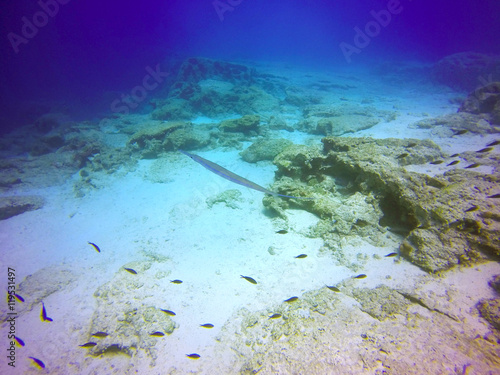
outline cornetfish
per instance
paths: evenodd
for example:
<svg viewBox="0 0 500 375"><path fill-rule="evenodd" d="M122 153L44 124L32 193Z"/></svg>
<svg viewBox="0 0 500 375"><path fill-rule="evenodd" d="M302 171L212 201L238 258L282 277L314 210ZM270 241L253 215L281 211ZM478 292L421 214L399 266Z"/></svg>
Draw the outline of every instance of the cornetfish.
<svg viewBox="0 0 500 375"><path fill-rule="evenodd" d="M242 177L224 168L219 165L201 157L184 151L182 150L178 150L182 153L212 172L232 182L273 196L278 196L287 198L302 199L306 199L310 200L315 198L302 197L298 197L280 194L269 190Z"/></svg>

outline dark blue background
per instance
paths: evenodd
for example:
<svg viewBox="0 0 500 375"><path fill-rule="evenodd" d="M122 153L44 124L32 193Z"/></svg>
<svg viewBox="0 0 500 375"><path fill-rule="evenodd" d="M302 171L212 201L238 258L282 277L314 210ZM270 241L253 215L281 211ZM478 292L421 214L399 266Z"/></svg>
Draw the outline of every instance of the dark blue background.
<svg viewBox="0 0 500 375"><path fill-rule="evenodd" d="M387 9L387 1L375 0L354 1L350 0L244 0L230 12L226 12L224 22L220 21L211 0L116 1L72 0L60 7L58 14L49 21L28 44L21 44L19 53L15 54L7 38L9 32L20 34L23 15L31 20L34 13L40 10L37 1L5 0L1 6L0 33L1 63L0 90L2 98L0 120L4 129L32 120L32 114L22 113L25 101L37 102L65 100L67 112L90 118L110 107L104 98L107 91L129 90L140 82L145 73L145 66L153 66L170 58L180 60L188 56L203 56L229 60L273 60L333 69L347 65L339 47L340 42L352 43L355 25L363 28L372 18L369 11ZM438 6L435 0L401 0L402 12L394 16L390 22L360 55L353 55L353 66L360 64L370 65L382 60L420 60L434 62L447 55L470 50L487 53L500 53L498 38L500 34L500 1L441 1Z"/></svg>

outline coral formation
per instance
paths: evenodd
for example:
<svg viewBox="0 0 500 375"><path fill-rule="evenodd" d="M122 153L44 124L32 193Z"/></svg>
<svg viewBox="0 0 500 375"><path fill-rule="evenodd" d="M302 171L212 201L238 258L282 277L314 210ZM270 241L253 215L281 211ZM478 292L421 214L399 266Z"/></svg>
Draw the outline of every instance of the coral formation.
<svg viewBox="0 0 500 375"><path fill-rule="evenodd" d="M287 147L293 144L291 141L281 138L261 138L256 141L246 149L240 153L241 158L248 162L253 163L264 160L272 160Z"/></svg>
<svg viewBox="0 0 500 375"><path fill-rule="evenodd" d="M239 132L247 134L254 133L258 132L258 128L260 123L260 117L257 115L246 115L238 119L222 121L219 126L219 129L224 132Z"/></svg>
<svg viewBox="0 0 500 375"><path fill-rule="evenodd" d="M425 270L433 272L449 268L457 264L469 263L500 255L499 235L500 231L500 209L489 196L498 184L498 175L486 175L462 169L453 169L443 175L434 177L405 170L404 166L411 164L420 164L445 157L434 142L404 139L328 138L323 139L323 151L305 146L290 146L274 159L274 163L278 166L277 179L272 189L290 194L298 190L304 190L304 196L317 196L314 201L296 202L291 203L271 197L264 198L263 202L267 209L286 218L285 208L292 203L319 216L321 220L310 234L323 236L326 246L335 248L340 239L353 234L359 235L376 244L383 243L386 231L390 230L403 236L400 252L411 261ZM365 196L351 210L357 214L351 215L346 197ZM472 204L481 208L476 211L468 211ZM409 154L403 158L397 158L403 154Z"/></svg>

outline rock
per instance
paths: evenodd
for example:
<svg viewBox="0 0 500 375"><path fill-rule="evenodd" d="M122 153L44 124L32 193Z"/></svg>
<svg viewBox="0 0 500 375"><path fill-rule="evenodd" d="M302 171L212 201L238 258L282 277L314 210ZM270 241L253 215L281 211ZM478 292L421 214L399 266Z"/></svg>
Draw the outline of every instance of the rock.
<svg viewBox="0 0 500 375"><path fill-rule="evenodd" d="M41 309L41 302L51 295L69 286L79 278L79 271L66 266L52 265L41 269L32 274L25 277L19 285L16 292L24 298L26 302L16 304L16 314L21 315L29 311Z"/></svg>
<svg viewBox="0 0 500 375"><path fill-rule="evenodd" d="M387 121L393 120L396 116L395 112L377 110L376 108L363 106L353 105L330 106L326 105L310 105L303 110L304 119L298 123L298 129L311 134L325 135L330 136L330 135L339 136L348 133L370 128L377 124L382 120Z"/></svg>
<svg viewBox="0 0 500 375"><path fill-rule="evenodd" d="M258 77L254 69L241 65L225 62L201 58L190 58L183 63L166 99L154 101L156 108L151 116L156 120L174 120L189 119L199 115L214 117L234 113L242 115L274 111L279 110L280 100L268 92L267 87L269 82L262 77Z"/></svg>
<svg viewBox="0 0 500 375"><path fill-rule="evenodd" d="M438 82L447 85L456 90L472 91L479 87L483 86L492 82L500 80L500 56L495 56L472 52L463 52L444 57L431 68L431 76Z"/></svg>
<svg viewBox="0 0 500 375"><path fill-rule="evenodd" d="M240 156L246 161L252 163L263 160L272 160L281 152L287 147L294 143L290 141L282 138L272 139L263 138L258 140L251 145L246 149L244 151L240 152Z"/></svg>
<svg viewBox="0 0 500 375"><path fill-rule="evenodd" d="M406 310L411 304L408 300L395 290L384 285L380 285L373 289L365 288L354 288L351 293L353 298L357 300L361 305L361 310L367 313L373 317L381 321L390 318L394 318L396 314L406 314Z"/></svg>
<svg viewBox="0 0 500 375"><path fill-rule="evenodd" d="M497 132L491 125L488 120L490 120L490 116L486 114L475 114L464 112L454 114L448 114L434 118L424 119L410 125L411 128L433 129L433 132L438 135L444 137L449 137L459 130L466 130L473 133L484 134L489 134ZM440 128L444 129L441 131L438 129Z"/></svg>
<svg viewBox="0 0 500 375"><path fill-rule="evenodd" d="M231 189L223 192L214 196L207 198L206 201L208 207L211 208L218 203L223 203L227 207L234 209L238 209L241 207L236 203L244 201L241 197L241 192L236 189Z"/></svg>
<svg viewBox="0 0 500 375"><path fill-rule="evenodd" d="M489 322L492 326L498 330L500 330L500 298L495 298L491 299L485 299L480 302L477 307L482 317Z"/></svg>
<svg viewBox="0 0 500 375"><path fill-rule="evenodd" d="M44 134L48 133L53 130L62 126L68 120L67 116L61 113L47 113L42 115L36 120L34 124L36 129L40 132Z"/></svg>
<svg viewBox="0 0 500 375"><path fill-rule="evenodd" d="M500 293L500 275L495 275L493 279L489 282L489 285L498 293Z"/></svg>
<svg viewBox="0 0 500 375"><path fill-rule="evenodd" d="M36 210L42 208L44 204L44 199L40 196L11 196L9 197L0 197L0 220L4 220L14 216L19 215L25 212L30 211Z"/></svg>
<svg viewBox="0 0 500 375"><path fill-rule="evenodd" d="M202 80L210 78L235 83L250 83L255 72L256 71L243 65L209 59L207 58L189 58L181 66L178 76L178 81L191 82L197 83Z"/></svg>
<svg viewBox="0 0 500 375"><path fill-rule="evenodd" d="M491 116L491 123L496 124L500 124L500 82L495 82L485 86L481 87L471 93L459 108L458 112L465 112L475 114L486 114Z"/></svg>
<svg viewBox="0 0 500 375"><path fill-rule="evenodd" d="M95 356L108 353L114 353L118 352L132 356L136 355L139 350L143 350L152 360L153 366L158 355L155 346L159 338L150 335L158 330L167 336L173 332L176 326L173 320L158 307L141 302L148 297L144 295L144 289L153 290L158 286L154 282L147 284L148 280L131 274L122 268L116 274L112 280L98 288L94 294L97 302L95 311L89 327L87 341L95 341L97 345L89 349L89 353ZM128 263L125 267L134 269L138 274L142 274L152 266L152 262L146 261ZM108 334L106 337L97 339L91 335L96 332L104 332Z"/></svg>
<svg viewBox="0 0 500 375"><path fill-rule="evenodd" d="M149 141L153 140L162 141L170 134L176 130L184 127L189 124L183 122L161 122L147 127L138 131L131 136L128 142L130 144L137 144L140 148L144 148Z"/></svg>
<svg viewBox="0 0 500 375"><path fill-rule="evenodd" d="M222 121L219 126L219 130L226 132L239 132L247 134L251 132L258 132L258 128L260 121L260 117L257 115L247 115L238 119Z"/></svg>
<svg viewBox="0 0 500 375"><path fill-rule="evenodd" d="M180 120L187 120L193 117L191 104L187 100L178 98L172 98L164 101L161 101L157 104L158 108L153 111L151 116L155 120L163 120L167 121Z"/></svg>
<svg viewBox="0 0 500 375"><path fill-rule="evenodd" d="M287 195L315 197L315 200L297 201L265 197L262 201L268 210L286 218L286 209L291 203L322 218L311 234L324 238L325 249L331 249L337 254L343 251L337 244L350 236L359 237L378 246L385 244L388 229L402 236L400 251L403 256L426 271L433 272L448 269L458 264L471 264L500 256L500 223L495 218L500 217L500 208L486 192L495 191L500 175L486 175L458 168L434 177L405 170L404 166L410 164L421 164L444 157L438 146L429 140L381 139L329 137L323 139L323 152L311 147L293 145L287 148L275 158L277 180L271 189ZM474 205L480 208L475 211L467 211Z"/></svg>

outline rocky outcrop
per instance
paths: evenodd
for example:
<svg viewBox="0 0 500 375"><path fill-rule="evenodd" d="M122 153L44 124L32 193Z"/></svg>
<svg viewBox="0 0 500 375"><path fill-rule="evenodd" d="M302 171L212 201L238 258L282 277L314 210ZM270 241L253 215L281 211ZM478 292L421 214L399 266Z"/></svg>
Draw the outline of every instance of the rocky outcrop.
<svg viewBox="0 0 500 375"><path fill-rule="evenodd" d="M275 158L278 180L271 189L282 194L317 198L313 200L283 200L265 196L264 203L268 209L286 218L285 208L296 205L317 215L321 220L311 234L323 237L326 248L338 249L336 244L350 236L360 236L377 245L382 244L386 230L400 234L402 239L400 249L402 255L426 271L433 272L447 269L459 264L466 264L500 256L500 208L494 198L500 178L499 174L486 175L457 167L442 175L431 177L425 174L407 171L404 166L411 164L423 164L444 156L438 147L431 141L396 139L372 139L327 137L323 139L323 150L300 146L291 146Z"/></svg>
<svg viewBox="0 0 500 375"><path fill-rule="evenodd" d="M0 197L0 220L4 220L14 216L19 215L25 212L37 210L43 207L44 203L44 199L40 196L11 196L7 197Z"/></svg>
<svg viewBox="0 0 500 375"><path fill-rule="evenodd" d="M467 98L459 108L459 112L465 112L475 114L483 114L487 115L491 123L496 124L500 124L500 82L494 82L478 89L469 94Z"/></svg>
<svg viewBox="0 0 500 375"><path fill-rule="evenodd" d="M473 52L463 52L447 56L435 64L432 69L432 77L438 82L446 85L454 89L459 90L471 91L500 79L500 57Z"/></svg>
<svg viewBox="0 0 500 375"><path fill-rule="evenodd" d="M238 132L248 134L252 132L258 132L258 128L260 123L260 117L256 115L247 115L238 119L222 121L219 126L219 129L224 132Z"/></svg>
<svg viewBox="0 0 500 375"><path fill-rule="evenodd" d="M272 160L282 151L289 146L294 143L290 141L282 138L272 139L263 138L258 140L251 145L246 149L244 151L240 152L240 156L247 162L254 163L263 160Z"/></svg>
<svg viewBox="0 0 500 375"><path fill-rule="evenodd" d="M242 115L252 114L258 112L276 110L279 106L279 100L268 92L262 85L261 79L257 79L257 75L254 69L242 65L203 58L190 58L183 63L166 99L153 101L156 107L152 114L153 119L160 120L169 120L190 119L199 114L206 116L220 116L229 113L236 113Z"/></svg>

